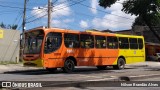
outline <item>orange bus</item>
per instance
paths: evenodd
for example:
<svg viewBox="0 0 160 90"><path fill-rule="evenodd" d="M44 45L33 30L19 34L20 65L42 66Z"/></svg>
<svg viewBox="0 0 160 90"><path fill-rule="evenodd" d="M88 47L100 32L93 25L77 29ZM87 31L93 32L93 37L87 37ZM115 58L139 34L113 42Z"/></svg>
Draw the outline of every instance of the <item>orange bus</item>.
<svg viewBox="0 0 160 90"><path fill-rule="evenodd" d="M34 28L36 29L28 30L25 34L25 47L23 56L24 66L30 66L43 67L50 71L54 71L58 68L62 68L64 72L71 72L74 70L75 66L95 66L99 69L106 69L107 66L113 66L113 68L118 69L124 69L126 63L127 64L138 62L144 62L145 60L145 51L144 40L143 36L123 35L121 34L109 33L90 31L85 31L81 32L81 31L68 30L56 28Z"/></svg>

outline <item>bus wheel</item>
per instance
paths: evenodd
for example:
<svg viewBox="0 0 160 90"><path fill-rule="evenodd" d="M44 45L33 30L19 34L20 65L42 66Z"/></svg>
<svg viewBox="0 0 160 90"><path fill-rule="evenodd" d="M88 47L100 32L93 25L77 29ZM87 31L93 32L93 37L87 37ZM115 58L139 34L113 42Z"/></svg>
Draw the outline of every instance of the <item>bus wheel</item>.
<svg viewBox="0 0 160 90"><path fill-rule="evenodd" d="M64 67L62 68L64 72L69 73L73 72L74 70L75 65L73 61L71 59L67 59L64 64Z"/></svg>
<svg viewBox="0 0 160 90"><path fill-rule="evenodd" d="M54 72L58 69L56 68L46 68L47 71L52 72Z"/></svg>
<svg viewBox="0 0 160 90"><path fill-rule="evenodd" d="M105 70L107 66L97 66L97 69L100 70Z"/></svg>
<svg viewBox="0 0 160 90"><path fill-rule="evenodd" d="M115 64L113 67L115 69L120 69L118 70L124 69L125 65L125 60L123 58L119 58L116 66Z"/></svg>

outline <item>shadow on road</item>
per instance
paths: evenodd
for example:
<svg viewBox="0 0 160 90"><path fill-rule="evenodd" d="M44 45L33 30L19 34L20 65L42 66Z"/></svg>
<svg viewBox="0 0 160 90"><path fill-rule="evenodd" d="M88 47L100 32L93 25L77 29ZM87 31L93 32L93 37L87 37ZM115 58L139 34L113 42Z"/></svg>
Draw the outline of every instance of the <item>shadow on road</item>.
<svg viewBox="0 0 160 90"><path fill-rule="evenodd" d="M62 70L63 69L58 69L58 70L54 72L50 72L44 69L38 69L34 70L25 70L11 71L4 72L4 74L13 74L28 75L37 75L52 74L60 74L64 73ZM74 72L70 73L65 73L66 74L86 74L101 73L108 73L114 72L118 71L111 68L107 68L106 70L99 70L96 68L92 68L94 67L90 68L75 68ZM124 70L131 69L135 69L133 68L125 68ZM123 71L123 70L119 70L122 71Z"/></svg>
<svg viewBox="0 0 160 90"><path fill-rule="evenodd" d="M145 72L146 71L160 71L160 68L146 68Z"/></svg>

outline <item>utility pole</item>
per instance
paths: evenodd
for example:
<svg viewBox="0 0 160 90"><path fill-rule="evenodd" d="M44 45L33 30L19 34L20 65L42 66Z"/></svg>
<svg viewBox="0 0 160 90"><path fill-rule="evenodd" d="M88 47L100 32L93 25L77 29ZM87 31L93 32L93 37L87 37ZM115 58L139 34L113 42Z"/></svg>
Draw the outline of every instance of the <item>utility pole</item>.
<svg viewBox="0 0 160 90"><path fill-rule="evenodd" d="M23 54L25 42L25 33L26 25L25 27L26 21L26 8L27 0L24 0L24 7L23 16L22 29L22 45L21 58L23 57Z"/></svg>
<svg viewBox="0 0 160 90"><path fill-rule="evenodd" d="M51 28L51 11L52 9L51 0L48 0L48 28Z"/></svg>

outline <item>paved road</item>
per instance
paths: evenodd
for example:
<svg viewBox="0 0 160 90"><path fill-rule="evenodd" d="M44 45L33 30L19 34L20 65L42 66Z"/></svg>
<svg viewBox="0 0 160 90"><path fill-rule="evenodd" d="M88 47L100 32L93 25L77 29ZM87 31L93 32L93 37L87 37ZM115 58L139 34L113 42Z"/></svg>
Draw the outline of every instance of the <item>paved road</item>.
<svg viewBox="0 0 160 90"><path fill-rule="evenodd" d="M144 62L146 63L141 63L129 65L128 64L124 70L114 70L111 68L110 68L106 70L102 70L100 71L98 70L94 67L78 67L73 73L69 74L64 73L60 70L54 73L51 73L43 69L28 70L16 71L7 71L3 73L0 74L0 79L1 81L5 80L12 81L47 81L78 81L101 80L109 80L114 78L118 78L122 76L132 77L136 77L138 76L140 77L150 75L159 75L160 73L160 62Z"/></svg>
<svg viewBox="0 0 160 90"><path fill-rule="evenodd" d="M160 85L160 81L159 83L160 77L155 77L157 78L150 78L135 80L137 81L132 83L141 83L138 81L141 81L144 83L149 84L147 83L151 83L158 84L159 86L159 87L146 87L148 86L144 87L93 87L95 86L89 87L52 87L38 88L35 89L34 87L34 90L45 90L43 89L48 90L79 90L83 89L84 90L159 90L159 89ZM144 82L142 81L146 81L147 82ZM28 89L31 90L33 89ZM154 82L155 81L157 82Z"/></svg>
<svg viewBox="0 0 160 90"><path fill-rule="evenodd" d="M146 87L148 86L142 87L116 87L116 85L112 87L103 87L105 86L101 87L95 87L97 86L87 87L80 86L72 87L49 87L37 88L31 89L33 88L29 89L23 89L26 90L82 90L80 89L87 90L159 90L159 87ZM153 78L141 79L135 81L137 82L132 82L132 84L135 83L142 83L138 81L148 81L146 82L141 82L146 84L151 83L158 84L160 87L160 81L159 83L157 82L153 82L151 81L156 81L160 80L160 77L155 77L157 78ZM130 83L128 81L125 83ZM122 83L125 81L121 82ZM109 82L111 82L110 80Z"/></svg>
<svg viewBox="0 0 160 90"><path fill-rule="evenodd" d="M78 67L75 71L74 73L68 74L64 73L60 70L54 73L51 73L43 69L26 70L12 71L5 71L4 73L0 73L0 81L56 81L58 82L53 82L48 84L49 87L51 85L49 84L62 83L65 81L119 81L119 79L123 79L127 80L129 76L129 81L144 79L145 76L145 78L156 77L160 77L160 62L144 62L146 63L141 63L129 65L128 64L124 70L114 70L111 68L106 69L108 70L102 70L100 71L98 70L94 67ZM110 90L113 88L107 87L102 87L98 90L103 90L107 88ZM87 90L91 90L92 88L89 88L79 87L75 89L81 89L83 88ZM73 89L74 90L75 87L67 87L67 90ZM65 88L60 88L58 89L62 90ZM156 89L154 90L159 90L160 89ZM119 89L119 87L116 88ZM96 90L96 89L92 89L94 90ZM124 90L127 88L123 89ZM156 78L155 80L157 80ZM61 80L62 82L60 82ZM57 87L54 89L56 89ZM153 90L155 89L151 89Z"/></svg>
<svg viewBox="0 0 160 90"><path fill-rule="evenodd" d="M14 81L17 80L37 81L77 81L88 80L109 79L118 77L123 76L129 76L133 77L136 76L140 76L154 74L160 74L159 70L153 69L152 67L152 69L145 67L125 68L127 69L121 70L112 70L114 69L102 70L100 71L95 68L91 67L92 68L87 67L89 68L78 68L74 73L68 74L64 73L60 70L54 73L51 73L45 70L39 69L41 70L27 71L16 72L14 71L10 72L6 72L2 74L0 74L0 79L1 81L4 80Z"/></svg>

